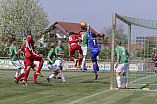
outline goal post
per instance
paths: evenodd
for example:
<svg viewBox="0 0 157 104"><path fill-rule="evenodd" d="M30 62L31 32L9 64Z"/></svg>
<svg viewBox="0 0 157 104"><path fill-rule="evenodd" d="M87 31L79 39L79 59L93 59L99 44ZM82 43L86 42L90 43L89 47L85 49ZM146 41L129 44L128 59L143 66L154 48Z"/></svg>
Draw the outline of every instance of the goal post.
<svg viewBox="0 0 157 104"><path fill-rule="evenodd" d="M157 55L157 20L149 20L130 17L119 15L117 13L113 13L112 16L112 31L111 50L111 58L110 77L110 89L114 89L117 85L115 75L115 69L114 67L116 59L115 58L116 54L115 53L115 39L117 39L117 30L118 24L120 24L124 25L124 32L127 38L127 43L123 43L122 41L122 45L128 50L130 56L129 61L129 67L127 72L129 88L139 90L143 90L145 89L150 90L157 91L157 77L155 74L155 69L153 66L154 62L151 57L153 50ZM121 81L123 85L124 83L123 78L121 78Z"/></svg>

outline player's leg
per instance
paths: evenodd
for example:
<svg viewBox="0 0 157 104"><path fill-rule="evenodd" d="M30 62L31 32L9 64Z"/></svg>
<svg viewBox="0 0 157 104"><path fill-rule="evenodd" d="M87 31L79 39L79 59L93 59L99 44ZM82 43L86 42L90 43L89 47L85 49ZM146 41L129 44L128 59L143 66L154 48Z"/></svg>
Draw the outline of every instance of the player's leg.
<svg viewBox="0 0 157 104"><path fill-rule="evenodd" d="M37 82L37 78L38 74L37 73L38 68L33 62L32 69L36 70L35 71L34 73L34 77L33 84L42 84L39 82Z"/></svg>
<svg viewBox="0 0 157 104"><path fill-rule="evenodd" d="M95 75L95 79L97 79L98 75L97 72L97 64L96 63L97 59L96 59L99 53L99 51L97 50L91 50L91 54L90 52L92 63L93 61L93 67Z"/></svg>
<svg viewBox="0 0 157 104"><path fill-rule="evenodd" d="M61 59L60 61L60 68L59 66L61 73L63 68L64 63ZM59 73L58 75L58 79L62 79L62 75L61 77Z"/></svg>
<svg viewBox="0 0 157 104"><path fill-rule="evenodd" d="M120 74L122 71L122 67L123 69L124 64L120 64L117 66L116 73L116 77L118 89L122 89L121 84L121 79Z"/></svg>
<svg viewBox="0 0 157 104"><path fill-rule="evenodd" d="M75 49L73 47L75 46L71 46L70 49L70 59L74 61L75 63L75 68L77 65L77 59L73 56L75 53Z"/></svg>
<svg viewBox="0 0 157 104"><path fill-rule="evenodd" d="M22 66L22 63L18 60L16 61L11 61L14 66L17 67L17 71L16 71L14 79L16 79L18 76Z"/></svg>
<svg viewBox="0 0 157 104"><path fill-rule="evenodd" d="M38 69L36 73L37 74L43 77L43 76L40 72L40 71L42 68L44 62L43 55L39 54L33 53L31 60L38 61L39 61L39 65Z"/></svg>
<svg viewBox="0 0 157 104"><path fill-rule="evenodd" d="M65 79L64 75L60 69L59 69L55 71L58 73L56 74L59 74L63 82L63 83L67 83L65 80Z"/></svg>
<svg viewBox="0 0 157 104"><path fill-rule="evenodd" d="M47 80L49 83L51 78L56 78L54 77L58 74L55 72L58 68L59 70L59 67L57 65L53 64L49 65L48 64L48 69L53 72L54 72L56 73L52 73L49 77L48 75Z"/></svg>
<svg viewBox="0 0 157 104"><path fill-rule="evenodd" d="M124 66L122 70L123 72L123 76L125 85L125 89L128 89L128 82L126 74L128 69L129 65L128 63L124 63Z"/></svg>
<svg viewBox="0 0 157 104"><path fill-rule="evenodd" d="M86 61L87 51L87 47L85 46L86 47L81 47L81 48L83 52L83 58L81 68L84 68L82 69L86 70Z"/></svg>
<svg viewBox="0 0 157 104"><path fill-rule="evenodd" d="M31 66L27 66L25 72L24 77L23 84L27 85L27 80L30 70Z"/></svg>

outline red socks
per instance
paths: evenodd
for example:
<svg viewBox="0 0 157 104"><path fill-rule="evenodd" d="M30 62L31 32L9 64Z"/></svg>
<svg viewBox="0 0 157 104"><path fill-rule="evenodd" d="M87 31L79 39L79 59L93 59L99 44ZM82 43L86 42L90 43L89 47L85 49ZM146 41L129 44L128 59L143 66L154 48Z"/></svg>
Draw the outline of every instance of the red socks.
<svg viewBox="0 0 157 104"><path fill-rule="evenodd" d="M37 71L39 74L42 67L44 62L40 62L39 65L38 71Z"/></svg>

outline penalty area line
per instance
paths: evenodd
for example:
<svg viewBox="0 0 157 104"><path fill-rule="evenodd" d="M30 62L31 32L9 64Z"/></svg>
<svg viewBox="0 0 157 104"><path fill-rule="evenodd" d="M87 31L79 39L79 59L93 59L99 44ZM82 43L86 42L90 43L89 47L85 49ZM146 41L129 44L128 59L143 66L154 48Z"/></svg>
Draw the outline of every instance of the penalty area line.
<svg viewBox="0 0 157 104"><path fill-rule="evenodd" d="M74 104L83 100L96 96L100 94L105 93L111 90L109 89L107 90L93 94L94 95L87 96L83 98L73 101L67 104Z"/></svg>

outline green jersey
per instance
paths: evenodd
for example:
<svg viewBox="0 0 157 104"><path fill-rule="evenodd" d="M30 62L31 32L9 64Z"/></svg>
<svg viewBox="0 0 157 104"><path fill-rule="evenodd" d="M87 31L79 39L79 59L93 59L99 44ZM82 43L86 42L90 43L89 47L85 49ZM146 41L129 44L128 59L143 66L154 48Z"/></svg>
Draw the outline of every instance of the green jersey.
<svg viewBox="0 0 157 104"><path fill-rule="evenodd" d="M11 54L11 61L17 61L18 59L18 57L16 53L15 55L15 50L17 53L17 50L15 46L13 45L11 45L9 49L9 53Z"/></svg>
<svg viewBox="0 0 157 104"><path fill-rule="evenodd" d="M53 62L55 62L56 58L55 55L55 51L51 49L48 54L48 55ZM48 59L47 64L48 65L52 64Z"/></svg>
<svg viewBox="0 0 157 104"><path fill-rule="evenodd" d="M81 34L82 42L81 41L81 46L87 46L88 42L87 44L87 32L85 32Z"/></svg>
<svg viewBox="0 0 157 104"><path fill-rule="evenodd" d="M55 53L62 54L63 54L64 47L63 49L62 45L61 47L57 46L55 49ZM64 58L63 55L59 55L57 56L63 59ZM58 60L59 60L59 59L58 58Z"/></svg>
<svg viewBox="0 0 157 104"><path fill-rule="evenodd" d="M119 53L120 55L119 64L127 63L128 61L127 56L128 52L124 47L120 46L116 47L115 49L118 55Z"/></svg>

